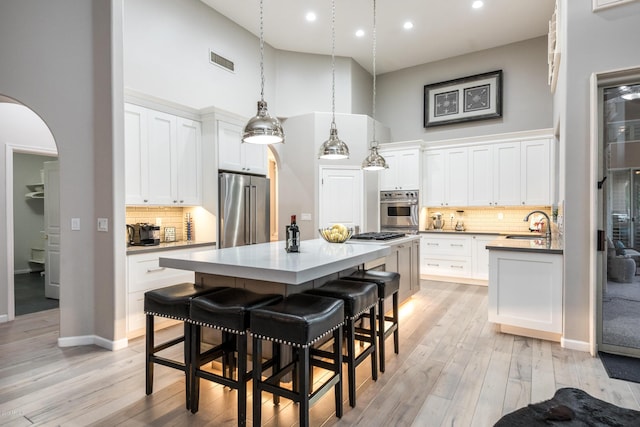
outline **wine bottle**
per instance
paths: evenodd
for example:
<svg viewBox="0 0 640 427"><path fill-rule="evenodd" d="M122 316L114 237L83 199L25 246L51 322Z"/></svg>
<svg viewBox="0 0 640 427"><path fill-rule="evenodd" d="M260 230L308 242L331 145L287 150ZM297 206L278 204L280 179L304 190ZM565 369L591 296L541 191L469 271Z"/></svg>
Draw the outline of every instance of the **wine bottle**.
<svg viewBox="0 0 640 427"><path fill-rule="evenodd" d="M285 248L287 252L299 252L300 238L300 234L299 229L296 223L296 215L291 215L291 224L286 227L286 246Z"/></svg>

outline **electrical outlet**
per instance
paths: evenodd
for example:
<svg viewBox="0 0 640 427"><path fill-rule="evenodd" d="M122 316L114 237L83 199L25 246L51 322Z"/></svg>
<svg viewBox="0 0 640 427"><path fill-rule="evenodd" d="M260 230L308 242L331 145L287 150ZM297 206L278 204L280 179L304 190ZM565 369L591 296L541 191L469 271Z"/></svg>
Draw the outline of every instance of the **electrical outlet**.
<svg viewBox="0 0 640 427"><path fill-rule="evenodd" d="M499 212L497 218L498 216L498 220L503 220L504 216L502 212Z"/></svg>
<svg viewBox="0 0 640 427"><path fill-rule="evenodd" d="M71 230L76 231L80 230L80 218L71 218Z"/></svg>
<svg viewBox="0 0 640 427"><path fill-rule="evenodd" d="M450 220L453 220L454 219L454 215L452 212L450 215Z"/></svg>

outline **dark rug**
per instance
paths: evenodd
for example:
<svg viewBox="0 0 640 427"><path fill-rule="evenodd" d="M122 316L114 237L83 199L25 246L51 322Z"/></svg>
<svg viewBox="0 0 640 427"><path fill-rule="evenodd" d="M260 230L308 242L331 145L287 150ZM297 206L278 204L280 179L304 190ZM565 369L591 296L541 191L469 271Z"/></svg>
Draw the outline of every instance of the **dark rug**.
<svg viewBox="0 0 640 427"><path fill-rule="evenodd" d="M552 399L539 403L530 405L503 416L493 427L521 427L550 426L593 427L604 426L627 427L640 427L640 411L622 408L595 398L581 390L573 388L563 388L556 391Z"/></svg>
<svg viewBox="0 0 640 427"><path fill-rule="evenodd" d="M624 356L600 352L599 351L599 356L607 373L610 378L618 379L640 383L640 359Z"/></svg>

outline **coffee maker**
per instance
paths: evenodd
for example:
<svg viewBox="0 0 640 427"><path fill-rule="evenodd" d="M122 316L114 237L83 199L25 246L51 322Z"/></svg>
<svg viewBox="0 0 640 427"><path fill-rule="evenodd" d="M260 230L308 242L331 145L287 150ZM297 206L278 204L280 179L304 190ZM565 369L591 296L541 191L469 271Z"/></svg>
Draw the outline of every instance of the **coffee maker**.
<svg viewBox="0 0 640 427"><path fill-rule="evenodd" d="M146 223L137 223L131 225L127 223L127 226L129 245L136 246L148 246L159 245L160 241L160 226Z"/></svg>

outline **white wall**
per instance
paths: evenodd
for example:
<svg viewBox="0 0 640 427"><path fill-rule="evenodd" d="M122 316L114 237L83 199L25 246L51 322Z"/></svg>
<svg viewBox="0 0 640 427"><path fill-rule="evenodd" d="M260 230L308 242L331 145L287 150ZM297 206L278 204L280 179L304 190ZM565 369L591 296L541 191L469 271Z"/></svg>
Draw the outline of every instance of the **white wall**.
<svg viewBox="0 0 640 427"><path fill-rule="evenodd" d="M595 242L595 230L591 229L589 213L595 201L591 197L595 182L591 181L590 100L590 74L640 66L640 52L637 47L640 36L640 3L636 2L606 9L595 13L591 12L591 2L586 1L580 2L562 0L561 7L563 14L565 49L561 61L561 71L566 74L561 80L563 92L556 98L554 108L558 112L561 150L567 153L564 158L565 236L565 338L580 341L589 341L589 291L590 271L594 266L588 264Z"/></svg>
<svg viewBox="0 0 640 427"><path fill-rule="evenodd" d="M552 127L552 97L547 81L547 37L538 38L413 67L377 76L377 89L376 118L391 127L391 137L393 141L399 141L421 139L427 141L433 141L547 128ZM425 85L492 71L503 69L503 118L432 127L427 129L423 128L423 94Z"/></svg>

